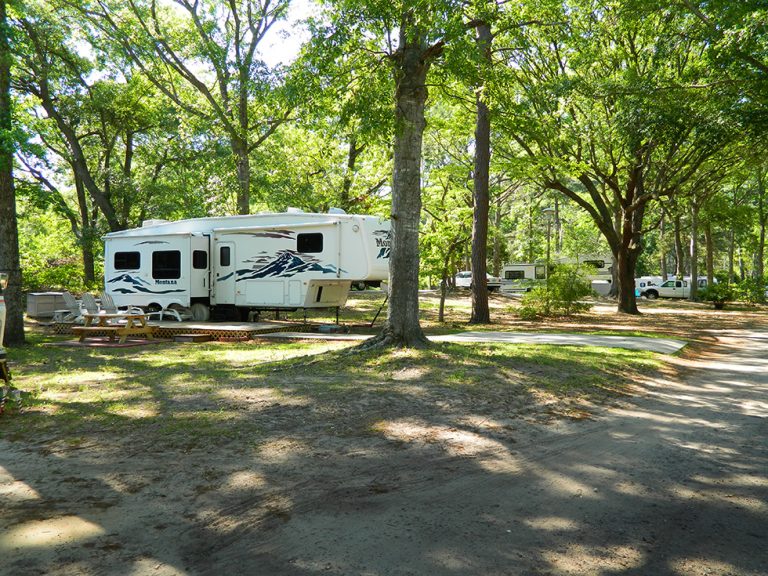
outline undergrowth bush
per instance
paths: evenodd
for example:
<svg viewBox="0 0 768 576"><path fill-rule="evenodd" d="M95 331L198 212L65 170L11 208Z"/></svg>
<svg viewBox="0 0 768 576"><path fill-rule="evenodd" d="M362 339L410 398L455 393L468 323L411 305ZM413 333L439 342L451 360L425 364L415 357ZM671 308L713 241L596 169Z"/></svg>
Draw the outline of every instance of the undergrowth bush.
<svg viewBox="0 0 768 576"><path fill-rule="evenodd" d="M765 280L761 278L747 278L733 286L733 291L736 300L753 304L766 302L765 293L766 287Z"/></svg>
<svg viewBox="0 0 768 576"><path fill-rule="evenodd" d="M700 296L702 300L712 302L716 309L723 309L726 303L735 299L734 292L730 284L724 283L713 283L713 284L702 289Z"/></svg>
<svg viewBox="0 0 768 576"><path fill-rule="evenodd" d="M580 300L593 294L590 280L586 277L585 267L576 265L559 265L550 273L547 285L538 286L523 296L522 305L518 312L523 319L534 319L540 317L556 316L563 315L567 316L577 312L588 310L592 305Z"/></svg>

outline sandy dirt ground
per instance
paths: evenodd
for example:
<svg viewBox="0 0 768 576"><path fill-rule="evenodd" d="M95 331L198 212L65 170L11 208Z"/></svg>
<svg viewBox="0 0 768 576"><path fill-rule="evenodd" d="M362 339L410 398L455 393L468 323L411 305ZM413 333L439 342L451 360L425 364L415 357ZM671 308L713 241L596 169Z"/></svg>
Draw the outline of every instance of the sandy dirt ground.
<svg viewBox="0 0 768 576"><path fill-rule="evenodd" d="M454 414L442 409L389 418L377 434L330 433L309 417L304 425L286 426L285 421L302 417L304 407L282 407L274 412L274 436L254 446L239 442L214 450L171 450L133 436L70 446L53 440L0 442L0 573L4 575L174 575L191 574L318 575L716 575L755 576L768 574L768 332L735 328L713 334L695 357L672 357L684 379L647 382L645 392L584 421L539 420L514 407ZM370 408L363 397L353 409L363 412Z"/></svg>

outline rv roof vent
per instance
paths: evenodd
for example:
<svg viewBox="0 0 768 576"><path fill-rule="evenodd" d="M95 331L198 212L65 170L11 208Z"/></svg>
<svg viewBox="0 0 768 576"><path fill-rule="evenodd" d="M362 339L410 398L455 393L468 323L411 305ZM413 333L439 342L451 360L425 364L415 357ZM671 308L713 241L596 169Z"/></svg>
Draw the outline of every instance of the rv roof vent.
<svg viewBox="0 0 768 576"><path fill-rule="evenodd" d="M289 213L304 213L304 211L298 208L294 207L288 207L286 212Z"/></svg>
<svg viewBox="0 0 768 576"><path fill-rule="evenodd" d="M346 214L346 212L344 209L335 207L331 207L328 211L329 214Z"/></svg>
<svg viewBox="0 0 768 576"><path fill-rule="evenodd" d="M148 220L144 220L142 223L142 227L149 227L161 224L168 223L168 221L163 219L150 219Z"/></svg>

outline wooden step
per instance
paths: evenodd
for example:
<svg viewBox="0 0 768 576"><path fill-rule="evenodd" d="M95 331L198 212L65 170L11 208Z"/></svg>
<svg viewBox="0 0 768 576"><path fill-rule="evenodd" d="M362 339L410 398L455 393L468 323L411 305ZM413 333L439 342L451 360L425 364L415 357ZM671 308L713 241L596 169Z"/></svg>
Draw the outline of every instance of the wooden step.
<svg viewBox="0 0 768 576"><path fill-rule="evenodd" d="M211 334L192 333L194 334L179 334L174 336L174 341L177 342L198 343L203 342L207 342L212 340Z"/></svg>

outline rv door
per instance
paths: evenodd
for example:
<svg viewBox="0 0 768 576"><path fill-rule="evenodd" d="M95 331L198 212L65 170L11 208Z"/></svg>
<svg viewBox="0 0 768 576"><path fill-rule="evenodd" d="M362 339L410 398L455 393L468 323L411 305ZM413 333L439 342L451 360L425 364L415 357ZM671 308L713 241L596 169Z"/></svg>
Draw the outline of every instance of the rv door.
<svg viewBox="0 0 768 576"><path fill-rule="evenodd" d="M215 304L235 304L235 298L236 275L235 270L235 247L233 242L216 242L214 258L215 264L214 284L213 289L214 290L213 297Z"/></svg>

